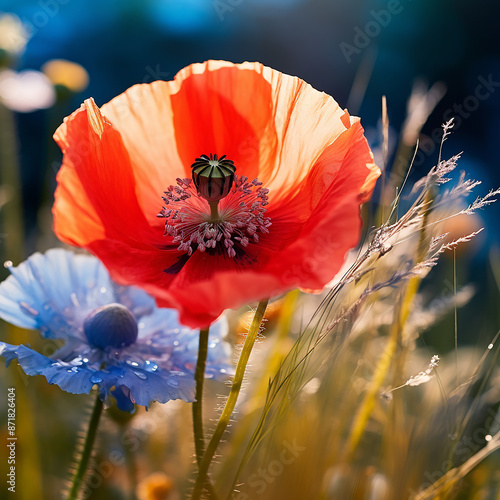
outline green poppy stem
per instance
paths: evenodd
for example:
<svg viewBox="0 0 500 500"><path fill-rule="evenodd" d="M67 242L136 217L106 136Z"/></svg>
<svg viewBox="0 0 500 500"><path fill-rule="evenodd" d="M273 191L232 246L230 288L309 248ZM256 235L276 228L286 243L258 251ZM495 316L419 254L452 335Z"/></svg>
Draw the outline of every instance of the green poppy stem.
<svg viewBox="0 0 500 500"><path fill-rule="evenodd" d="M268 299L264 299L259 303L251 325L243 346L234 377L233 383L226 403L210 441L199 466L199 472L192 495L191 500L200 500L202 491L207 478L208 471L218 446L228 425L239 395L247 364L261 325L267 307Z"/></svg>
<svg viewBox="0 0 500 500"><path fill-rule="evenodd" d="M83 444L83 448L78 463L76 471L72 480L71 487L68 495L67 500L77 500L79 490L83 483L92 452L101 414L102 414L103 404L98 393L94 406L90 420L88 430Z"/></svg>

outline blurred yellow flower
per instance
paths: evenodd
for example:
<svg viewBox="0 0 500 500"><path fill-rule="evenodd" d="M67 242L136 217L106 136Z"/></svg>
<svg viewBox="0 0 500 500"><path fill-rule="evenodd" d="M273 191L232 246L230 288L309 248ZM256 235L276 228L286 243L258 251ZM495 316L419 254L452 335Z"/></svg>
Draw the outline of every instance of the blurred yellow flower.
<svg viewBox="0 0 500 500"><path fill-rule="evenodd" d="M148 476L142 481L139 483L137 492L139 500L166 500L170 498L173 491L173 481L165 474L161 472L157 472Z"/></svg>
<svg viewBox="0 0 500 500"><path fill-rule="evenodd" d="M89 78L87 71L80 65L76 63L61 59L55 59L45 63L42 67L43 72L55 86L62 86L76 93L83 91L88 86Z"/></svg>

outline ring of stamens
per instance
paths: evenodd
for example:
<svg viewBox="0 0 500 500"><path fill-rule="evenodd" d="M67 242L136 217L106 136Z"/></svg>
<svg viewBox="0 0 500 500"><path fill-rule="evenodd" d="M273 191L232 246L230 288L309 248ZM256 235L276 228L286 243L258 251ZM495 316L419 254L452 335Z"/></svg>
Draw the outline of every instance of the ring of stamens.
<svg viewBox="0 0 500 500"><path fill-rule="evenodd" d="M218 220L213 220L208 202L197 194L196 188L190 179L177 179L177 185L169 187L162 198L165 203L157 217L165 218L165 234L172 237L174 243L179 243L178 250L186 252L190 256L197 249L203 252L210 251L225 253L231 258L236 256L238 247L245 248L252 242L258 243L260 234L268 233L271 222L270 218L264 216L268 202L268 189L262 187L262 183L256 179L250 182L246 176L235 176L233 185L228 195L219 202Z"/></svg>

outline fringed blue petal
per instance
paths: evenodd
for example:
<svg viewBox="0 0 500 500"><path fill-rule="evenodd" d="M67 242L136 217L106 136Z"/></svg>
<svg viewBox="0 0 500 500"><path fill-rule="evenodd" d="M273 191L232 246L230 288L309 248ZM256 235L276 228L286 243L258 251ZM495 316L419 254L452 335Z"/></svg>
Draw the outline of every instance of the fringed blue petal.
<svg viewBox="0 0 500 500"><path fill-rule="evenodd" d="M80 356L69 362L52 359L42 355L24 345L16 346L0 342L0 355L4 357L7 365L16 358L19 364L28 376L43 375L49 383L57 385L65 391L74 394L89 393L94 385L97 385L102 399L106 399L111 391L115 397L119 408L124 411L133 411L134 403L147 407L153 401L164 403L170 400L181 399L187 402L194 402L195 387L194 378L190 373L165 370L152 363L145 363L140 366L135 366L133 362L124 362L107 368L103 370L97 370L91 367L90 363L85 363Z"/></svg>
<svg viewBox="0 0 500 500"><path fill-rule="evenodd" d="M187 373L193 378L198 354L199 332L179 324L177 311L170 309L156 309L151 315L141 318L139 325L139 337L136 343L123 352L125 358L142 362L148 360L156 363L165 369ZM210 327L209 342L205 375L209 378L224 380L233 373L234 369L231 360L231 347L222 339L228 334L228 326L226 318L222 318Z"/></svg>
<svg viewBox="0 0 500 500"><path fill-rule="evenodd" d="M143 339L147 339L155 336L162 335L167 339L173 339L183 331L192 331L187 327L180 324L178 318L178 313L175 309L154 308L149 315L147 315L141 318L138 324L139 332L138 336L139 340ZM167 343L172 344L169 340Z"/></svg>
<svg viewBox="0 0 500 500"><path fill-rule="evenodd" d="M156 401L160 403L165 403L171 400L181 399L187 402L194 402L195 388L194 378L188 374L179 372L177 373L159 369L153 372L140 368L132 367L127 366L115 366L110 368L110 373L117 378L116 388L127 388L129 391L130 400L139 405L147 407L151 402Z"/></svg>
<svg viewBox="0 0 500 500"><path fill-rule="evenodd" d="M0 356L4 357L6 366L8 367L13 360L18 358L17 357L17 353L16 352L18 348L19 350L19 346L12 345L2 342L0 342Z"/></svg>
<svg viewBox="0 0 500 500"><path fill-rule="evenodd" d="M125 412L133 413L135 411L135 407L134 403L130 400L130 393L129 389L121 385L120 387L111 391L111 393L115 399L117 407L121 410Z"/></svg>
<svg viewBox="0 0 500 500"><path fill-rule="evenodd" d="M111 388L116 382L116 377L109 372L101 370L95 370L82 363L58 361L42 355L28 347L23 345L15 346L4 343L0 343L0 355L6 358L6 364L17 358L19 364L25 373L30 376L37 375L43 375L49 383L57 385L65 391L74 394L78 394L89 393L92 388L95 384L99 385L100 389L103 394L107 394Z"/></svg>
<svg viewBox="0 0 500 500"><path fill-rule="evenodd" d="M114 284L114 293L116 297L116 302L120 303L128 308L135 317L138 318L152 314L157 308L155 299L141 289L133 286L122 286Z"/></svg>
<svg viewBox="0 0 500 500"><path fill-rule="evenodd" d="M52 249L45 254L35 253L17 267L8 267L12 275L0 284L0 317L11 323L24 328L39 329L44 337L65 339L82 335L81 326L84 317L92 310L100 306L114 301L114 293L112 283L104 266L94 257L83 255L77 255L62 249Z"/></svg>
<svg viewBox="0 0 500 500"><path fill-rule="evenodd" d="M228 376L234 374L234 367L231 361L231 349L229 344L224 339L228 332L228 326L226 318L222 318L210 326L207 359L205 373L205 378L212 378L223 381L227 380ZM178 335L175 344L175 348L172 354L172 361L177 366L182 366L186 369L189 369L194 374L198 354L199 338L198 330L182 329Z"/></svg>

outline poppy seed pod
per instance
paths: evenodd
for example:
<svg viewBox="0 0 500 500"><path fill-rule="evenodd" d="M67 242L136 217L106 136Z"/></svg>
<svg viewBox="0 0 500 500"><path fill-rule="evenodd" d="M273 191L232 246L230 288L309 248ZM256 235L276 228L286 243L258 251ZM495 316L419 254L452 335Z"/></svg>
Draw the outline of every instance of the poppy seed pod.
<svg viewBox="0 0 500 500"><path fill-rule="evenodd" d="M234 176L236 169L232 160L227 159L225 155L221 156L219 160L217 153L214 155L210 154L210 156L204 155L196 159L192 166L192 179L197 189L198 195L210 202L217 202L228 195L233 184Z"/></svg>

